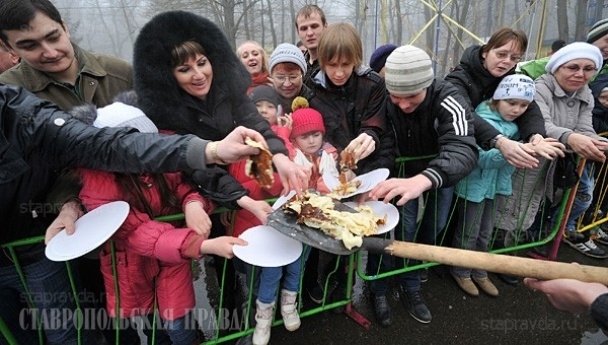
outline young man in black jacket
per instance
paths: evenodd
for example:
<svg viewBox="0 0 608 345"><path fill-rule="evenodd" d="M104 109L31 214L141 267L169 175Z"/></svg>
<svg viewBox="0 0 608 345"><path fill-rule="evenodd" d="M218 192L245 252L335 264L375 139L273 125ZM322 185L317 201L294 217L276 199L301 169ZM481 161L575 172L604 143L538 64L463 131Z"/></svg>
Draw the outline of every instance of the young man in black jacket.
<svg viewBox="0 0 608 345"><path fill-rule="evenodd" d="M370 193L371 197L389 202L395 197L404 214L402 221L395 229L395 239L434 244L436 236L445 226L453 193L452 185L470 173L477 163L478 151L475 140L471 110L458 89L449 83L434 77L431 59L424 51L414 46L406 45L396 49L388 56L385 67L385 79L389 97L387 104L387 117L394 130L397 143L398 156L417 157L433 157L414 160L403 166L405 175L401 178L394 177L377 185ZM418 271L402 273L398 277L401 301L412 317L422 323L430 323L432 316L422 297ZM380 321L390 319L390 309L386 301L387 280L374 280L370 287L374 295L377 316ZM421 224L417 226L418 199L425 191L430 191ZM377 258L369 253L368 270L377 270ZM412 260L402 260L401 264L411 266L415 264Z"/></svg>

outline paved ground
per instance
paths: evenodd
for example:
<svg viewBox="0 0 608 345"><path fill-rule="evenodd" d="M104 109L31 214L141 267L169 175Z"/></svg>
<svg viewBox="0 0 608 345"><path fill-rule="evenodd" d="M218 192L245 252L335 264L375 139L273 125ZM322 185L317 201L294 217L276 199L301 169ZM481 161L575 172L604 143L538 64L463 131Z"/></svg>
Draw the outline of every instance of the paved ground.
<svg viewBox="0 0 608 345"><path fill-rule="evenodd" d="M427 325L420 324L409 316L395 295L391 299L394 321L392 326L385 328L378 325L373 318L373 312L367 298L367 292L360 280L355 287L354 305L361 313L372 321L372 326L368 331L343 314L336 314L330 311L303 319L301 329L292 333L288 332L281 326L272 329L271 344L309 345L314 344L336 345L351 344L501 344L608 344L608 339L586 315L578 317L554 309L540 293L532 291L523 286L513 287L505 284L496 277L491 277L501 292L498 299L483 295L476 298L468 297L458 288L443 266L431 268L428 282L423 283L424 296L433 315L433 321ZM576 261L582 264L606 266L607 261L584 257L565 245L560 250L559 261L569 262Z"/></svg>

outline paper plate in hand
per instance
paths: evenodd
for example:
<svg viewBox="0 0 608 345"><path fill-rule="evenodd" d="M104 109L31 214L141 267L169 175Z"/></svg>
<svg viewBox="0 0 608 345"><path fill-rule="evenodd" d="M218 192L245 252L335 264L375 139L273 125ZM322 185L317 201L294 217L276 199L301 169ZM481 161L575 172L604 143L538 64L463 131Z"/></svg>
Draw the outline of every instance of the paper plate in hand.
<svg viewBox="0 0 608 345"><path fill-rule="evenodd" d="M94 250L104 243L118 230L125 220L129 212L129 204L123 201L115 201L101 206L85 214L75 222L75 232L71 235L67 235L65 228L61 231L50 240L45 250L45 254L49 260L56 261L65 261L80 257Z"/></svg>
<svg viewBox="0 0 608 345"><path fill-rule="evenodd" d="M278 209L296 194L296 192L295 190L291 190L286 196L281 196L278 198L277 199L272 206L273 209L276 210Z"/></svg>
<svg viewBox="0 0 608 345"><path fill-rule="evenodd" d="M340 195L340 198L343 199L351 197L371 190L378 184L383 181L388 177L390 173L389 169L384 168L380 168L358 176L351 181L360 181L361 183L358 188L354 191L348 194ZM330 174L324 174L323 179L327 187L332 191L336 189L340 184L338 178Z"/></svg>
<svg viewBox="0 0 608 345"><path fill-rule="evenodd" d="M284 235L279 232L272 227L265 225L259 225L249 229L242 233L239 237L248 242L247 246L234 245L233 248L234 255L243 261L252 265L260 267L279 267L284 266L293 262L300 257L303 248L301 242Z"/></svg>
<svg viewBox="0 0 608 345"><path fill-rule="evenodd" d="M389 169L383 168L379 168L358 176L356 179L358 179L362 182L360 187L358 189L358 193L363 193L369 191L381 182L386 180L390 173Z"/></svg>
<svg viewBox="0 0 608 345"><path fill-rule="evenodd" d="M399 218L399 212L397 208L393 205L389 203L385 203L381 201L366 201L361 205L366 205L372 208L375 215L379 217L387 216L386 223L378 227L377 235L383 234L391 230L398 224ZM356 210L357 206L358 206L356 202L345 202L344 204Z"/></svg>

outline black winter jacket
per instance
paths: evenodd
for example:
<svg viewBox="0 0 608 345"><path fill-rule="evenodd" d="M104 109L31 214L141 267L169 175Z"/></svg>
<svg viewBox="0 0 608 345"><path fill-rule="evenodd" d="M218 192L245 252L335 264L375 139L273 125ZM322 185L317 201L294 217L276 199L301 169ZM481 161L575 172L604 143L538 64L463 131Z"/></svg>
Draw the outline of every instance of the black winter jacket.
<svg viewBox="0 0 608 345"><path fill-rule="evenodd" d="M258 112L255 106L245 93L251 82L250 75L238 58L221 30L210 20L188 12L180 11L172 11L157 15L142 28L134 46L134 61L135 87L141 108L159 129L173 131L179 134L194 134L207 140L221 140L235 128L240 125L256 130L264 136L272 153L288 153L284 143L271 129L269 124ZM213 69L213 77L210 91L205 101L189 95L180 88L173 74L173 68L170 64L172 49L189 40L194 40L202 46ZM248 193L224 168L217 168L187 173L187 177L199 190L203 195L221 205L237 209L236 201Z"/></svg>
<svg viewBox="0 0 608 345"><path fill-rule="evenodd" d="M317 110L322 114L326 131L326 139L340 152L354 139L361 133L366 133L374 139L377 149L369 156L358 163L357 174L365 173L375 169L382 168L392 169L395 160L394 137L391 126L387 126L386 113L386 104L387 94L384 80L375 72L368 68L360 68L354 72L344 86L338 87L332 84L323 71L319 71L314 78L313 96L309 101L311 107Z"/></svg>
<svg viewBox="0 0 608 345"><path fill-rule="evenodd" d="M395 137L399 156L413 157L434 156L430 158L413 160L403 165L405 177L412 177L421 173L432 181L434 189L453 185L470 173L477 164L478 151L474 136L474 128L470 108L458 89L451 84L441 79L435 79L433 83L428 87L425 99L413 113L404 114L398 106L387 100L387 112L390 123L394 128Z"/></svg>
<svg viewBox="0 0 608 345"><path fill-rule="evenodd" d="M608 74L602 74L597 77L590 85L591 90L594 97L595 103L594 108L592 112L593 116L593 127L596 133L600 134L608 132L608 107L605 106L598 101L598 97L600 96L601 92L604 88L608 87Z"/></svg>
<svg viewBox="0 0 608 345"><path fill-rule="evenodd" d="M490 149L490 140L501 133L474 112L475 108L483 101L492 98L495 91L502 78L498 78L491 75L483 65L483 59L481 55L482 50L482 46L476 45L466 49L462 57L459 65L449 74L444 78L460 90L469 104L473 112L475 132L476 139L479 146L486 150ZM533 101L528 107L522 116L518 117L515 121L519 128L521 137L527 141L531 135L536 134L546 135L544 124L544 120L537 104ZM504 75L514 74L514 69Z"/></svg>
<svg viewBox="0 0 608 345"><path fill-rule="evenodd" d="M39 98L22 88L0 84L0 100L1 108L0 126L2 130L0 137L0 221L0 244L33 236L44 235L46 229L58 213L62 205L50 205L46 202L48 194L55 182L58 174L63 168L80 166L92 169L138 173L179 171L189 169L186 163L187 148L193 136L166 136L162 139L158 135L131 133L136 130L109 128L100 129L86 125L62 111L55 105ZM20 249L28 255L33 256L41 253L43 245L34 250L29 247ZM0 255L0 266L7 264L5 255Z"/></svg>

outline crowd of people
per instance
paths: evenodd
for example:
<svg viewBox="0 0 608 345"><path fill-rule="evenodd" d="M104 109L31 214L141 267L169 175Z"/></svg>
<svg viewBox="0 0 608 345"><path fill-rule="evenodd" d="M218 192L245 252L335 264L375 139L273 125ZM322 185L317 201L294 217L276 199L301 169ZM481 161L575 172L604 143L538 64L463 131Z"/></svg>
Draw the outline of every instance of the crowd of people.
<svg viewBox="0 0 608 345"><path fill-rule="evenodd" d="M140 338L129 323L131 316L149 317L158 306L163 332L145 332L155 343L192 344L204 342L204 334L187 323L195 305L190 262L214 254L218 276L225 276L222 294L231 309L237 309L237 272L252 282L254 332L241 342L268 345L276 306L289 332L300 328L298 297L303 291L317 304L343 295L346 290L345 258L306 246L298 259L282 267L256 267L233 257L233 245L248 245L237 236L257 225L265 224L273 209L265 200L296 191L299 195L308 188L328 193L323 176L345 173L347 180L383 167L391 171L390 178L355 198L356 203L379 199L399 206L401 218L393 233L396 240L438 245L447 230L450 210L456 209L456 222L448 238L450 246L479 251L492 249L491 237L503 234L494 246L512 244L522 230L532 238L539 236L543 222L559 222L559 194L578 183L576 197L566 221L564 242L586 255L604 259L607 255L595 242L608 243L608 235L600 228L593 237L577 233L575 223L596 202L604 206L594 185L608 146L608 140L598 135L608 129L608 25L608 18L591 27L587 42L557 43L548 57L517 66L529 45L525 32L510 28L498 29L485 44L468 47L457 65L444 79L436 76L430 56L417 46L388 44L378 47L367 64L363 59L363 44L354 26L347 23L328 23L321 7L307 4L294 15L299 44L281 43L269 53L257 41L245 41L234 51L218 26L208 19L183 10L159 13L143 26L135 42L133 64L111 56L94 54L74 44L58 9L48 0L5 0L0 5L2 130L0 187L2 223L0 244L43 234L47 244L62 228L73 234L75 219L111 201L124 200L130 204L129 216L112 239L91 255L74 260L76 287L107 298L96 299L92 306L124 321L120 330L106 329L102 335L108 343L138 343ZM18 247L16 255L23 268L27 290L9 256L0 257L0 315L20 344L36 344L38 335L20 324L19 311L28 307L24 294L49 294L52 298L34 299L33 306L42 312L76 309L75 300L61 297L70 290L67 266L44 257L44 243ZM603 328L608 322L601 308L605 304L606 286L591 285L594 292L569 298L569 294L587 287L571 281L540 282L528 278L526 285L547 293L557 308L578 312L591 306L592 315ZM412 317L423 324L433 320L423 296L421 270L405 270L396 276L401 303ZM470 296L501 294L486 272L462 267L449 268L456 284ZM263 186L245 172L245 158L260 151L244 143L249 136L271 151L275 182ZM47 327L43 318L44 339L49 344L95 343L93 330L76 330L74 321L61 328ZM386 278L370 280L370 295L378 323L387 327L393 323ZM369 253L366 270L371 275L412 266L417 262ZM582 175L564 185L560 163L573 155L586 161ZM340 152L352 153L357 166L338 170ZM183 212L184 222L159 222L156 217ZM422 157L398 167L394 161L401 156ZM516 277L500 276L507 282L518 284ZM218 205L232 212L213 214Z"/></svg>

